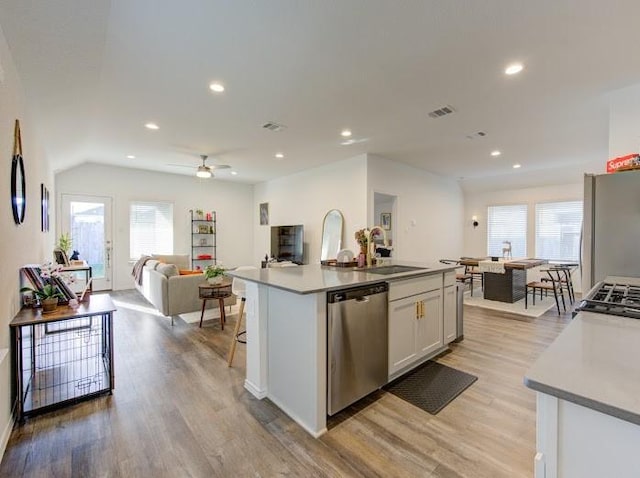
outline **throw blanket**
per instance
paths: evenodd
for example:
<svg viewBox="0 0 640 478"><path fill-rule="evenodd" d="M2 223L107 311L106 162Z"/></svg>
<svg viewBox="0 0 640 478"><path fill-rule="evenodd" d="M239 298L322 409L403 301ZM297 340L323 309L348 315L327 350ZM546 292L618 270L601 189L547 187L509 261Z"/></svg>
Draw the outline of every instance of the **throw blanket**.
<svg viewBox="0 0 640 478"><path fill-rule="evenodd" d="M135 264L132 271L132 275L138 285L142 285L142 281L143 273L142 275L143 268L147 261L153 257L149 256L143 255Z"/></svg>
<svg viewBox="0 0 640 478"><path fill-rule="evenodd" d="M479 271L482 272L494 273L505 274L505 261L493 261L489 260L487 261L479 261L478 266Z"/></svg>

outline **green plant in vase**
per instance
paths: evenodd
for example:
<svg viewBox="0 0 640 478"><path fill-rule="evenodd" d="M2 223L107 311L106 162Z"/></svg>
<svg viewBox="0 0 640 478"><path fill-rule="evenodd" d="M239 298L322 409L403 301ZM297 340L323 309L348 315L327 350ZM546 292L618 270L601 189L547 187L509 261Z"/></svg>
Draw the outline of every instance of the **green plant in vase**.
<svg viewBox="0 0 640 478"><path fill-rule="evenodd" d="M72 240L69 233L64 233L60 235L60 236L57 243L57 247L62 250L68 255L70 250L71 250L72 244Z"/></svg>
<svg viewBox="0 0 640 478"><path fill-rule="evenodd" d="M58 303L58 299L65 297L60 293L56 287L51 284L45 284L41 290L37 290L29 287L24 287L20 289L20 292L31 292L40 300L43 309L43 313L48 313L54 311L56 308Z"/></svg>
<svg viewBox="0 0 640 478"><path fill-rule="evenodd" d="M204 271L205 277L210 284L218 284L222 282L225 270L225 268L221 265L215 265L211 264L206 267Z"/></svg>

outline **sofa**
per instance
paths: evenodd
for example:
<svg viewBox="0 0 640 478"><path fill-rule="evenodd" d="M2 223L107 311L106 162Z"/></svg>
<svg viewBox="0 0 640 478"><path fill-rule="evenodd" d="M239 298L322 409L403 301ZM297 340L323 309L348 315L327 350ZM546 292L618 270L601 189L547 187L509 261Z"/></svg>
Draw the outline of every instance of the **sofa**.
<svg viewBox="0 0 640 478"><path fill-rule="evenodd" d="M141 283L135 280L135 288L161 313L166 316L171 316L201 310L202 301L199 297L198 285L206 281L202 273L192 274L185 273L189 268L189 255L152 255L150 259L147 259L142 268ZM232 295L224 301L225 305L232 305L236 303L236 297ZM208 300L206 308L218 308L218 301Z"/></svg>

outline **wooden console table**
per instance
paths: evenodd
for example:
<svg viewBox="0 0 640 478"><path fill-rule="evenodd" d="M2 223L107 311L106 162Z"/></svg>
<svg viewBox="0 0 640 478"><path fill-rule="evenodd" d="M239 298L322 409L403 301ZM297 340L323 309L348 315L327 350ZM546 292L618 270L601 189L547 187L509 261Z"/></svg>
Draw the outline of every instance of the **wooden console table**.
<svg viewBox="0 0 640 478"><path fill-rule="evenodd" d="M484 272L484 299L512 303L516 302L524 298L525 294L526 278L526 270L546 264L549 261L542 259L518 259L503 262L505 273ZM490 259L488 258L465 258L460 261L460 265L478 267L480 262Z"/></svg>
<svg viewBox="0 0 640 478"><path fill-rule="evenodd" d="M52 313L42 314L42 309L22 308L9 324L12 332L15 362L14 367L14 389L17 396L17 415L21 421L27 416L46 411L105 393L111 393L114 388L113 335L113 313L116 309L108 294L92 295L76 309L61 305Z"/></svg>

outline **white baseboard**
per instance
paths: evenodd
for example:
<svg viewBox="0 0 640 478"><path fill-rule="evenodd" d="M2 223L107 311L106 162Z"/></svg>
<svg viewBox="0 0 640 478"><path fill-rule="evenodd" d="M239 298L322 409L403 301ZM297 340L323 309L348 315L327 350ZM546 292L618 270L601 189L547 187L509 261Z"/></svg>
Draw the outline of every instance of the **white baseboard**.
<svg viewBox="0 0 640 478"><path fill-rule="evenodd" d="M249 380L245 379L244 386L252 395L259 399L263 399L267 396L267 392L266 390L262 390L260 389L251 382Z"/></svg>
<svg viewBox="0 0 640 478"><path fill-rule="evenodd" d="M14 426L15 422L13 415L12 415L0 438L0 462L4 454L12 431Z"/></svg>
<svg viewBox="0 0 640 478"><path fill-rule="evenodd" d="M315 438L318 438L327 432L326 423L319 429L315 429L310 425L303 420L295 413L285 406L275 397L269 396L269 400L270 400L287 415L303 428L304 430Z"/></svg>

